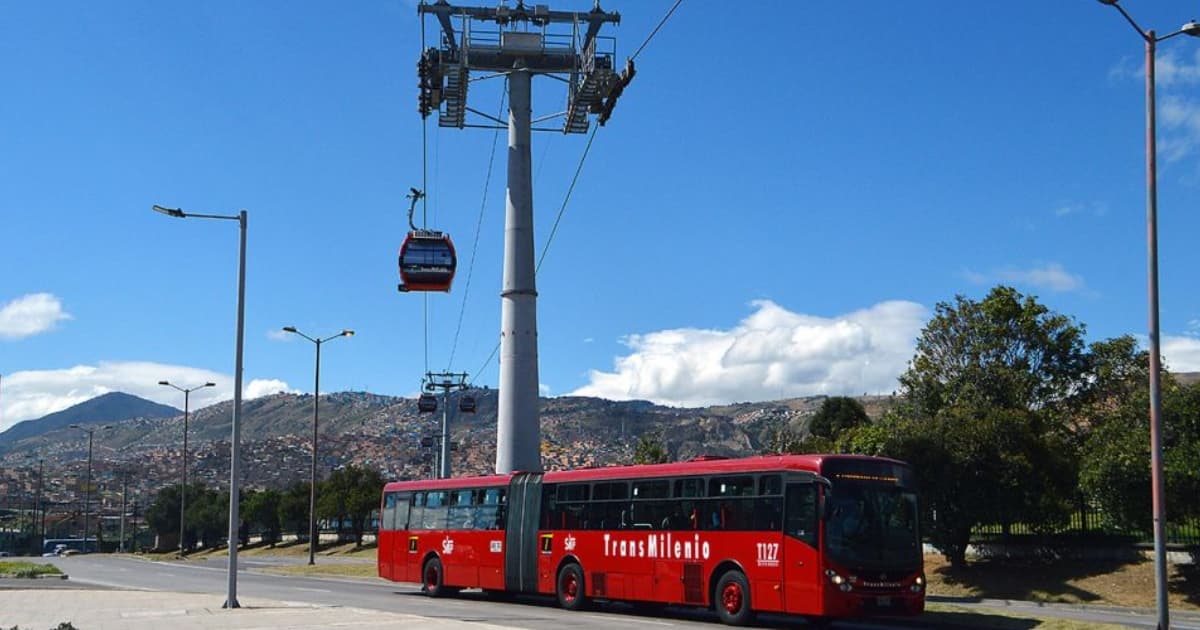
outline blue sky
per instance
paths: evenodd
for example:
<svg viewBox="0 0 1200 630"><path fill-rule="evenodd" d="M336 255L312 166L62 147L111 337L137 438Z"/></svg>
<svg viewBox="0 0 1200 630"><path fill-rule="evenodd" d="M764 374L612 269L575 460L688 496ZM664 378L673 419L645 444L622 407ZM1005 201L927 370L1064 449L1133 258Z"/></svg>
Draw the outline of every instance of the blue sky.
<svg viewBox="0 0 1200 630"><path fill-rule="evenodd" d="M546 395L577 393L686 405L804 395L891 391L934 304L1006 282L1086 324L1090 340L1146 330L1143 44L1116 11L1097 2L764 2L728 4L687 0L637 59L639 73L596 138L539 276L540 381ZM422 182L422 122L416 111L415 65L422 31L413 1L387 2L7 3L0 24L0 121L0 429L116 389L181 407L181 396L156 381L219 384L193 398L196 407L232 397L237 223L172 219L149 211L153 203L214 215L249 210L245 374L248 395L312 389L313 345L276 331L290 324L315 337L352 327L358 335L322 347L322 389L413 395L426 369L467 371L478 384L495 384L503 229L505 135L484 197L494 132L427 127L428 224L451 232L460 253L460 273L451 294L399 295L395 254L407 228L405 191ZM1183 36L1161 44L1159 57L1161 293L1164 354L1173 370L1200 370L1200 296L1189 279L1198 266L1196 194L1200 191L1200 41ZM533 137L535 238L540 255L587 139L544 132ZM623 15L615 35L619 63L635 51L672 4L671 0L605 1ZM1123 4L1146 27L1168 32L1197 16L1194 2L1126 0ZM563 110L566 94L561 82L535 78L534 117ZM500 112L501 81L473 86L472 107ZM587 10L591 0L555 2L555 9Z"/></svg>

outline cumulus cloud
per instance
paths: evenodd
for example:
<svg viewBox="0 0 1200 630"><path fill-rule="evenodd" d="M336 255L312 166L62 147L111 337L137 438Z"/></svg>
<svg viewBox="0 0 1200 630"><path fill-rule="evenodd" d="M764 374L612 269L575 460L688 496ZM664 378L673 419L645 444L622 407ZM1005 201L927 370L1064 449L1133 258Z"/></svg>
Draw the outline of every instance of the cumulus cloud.
<svg viewBox="0 0 1200 630"><path fill-rule="evenodd" d="M1161 346L1161 351L1167 367L1173 372L1195 372L1200 371L1200 338L1192 336L1163 336Z"/></svg>
<svg viewBox="0 0 1200 630"><path fill-rule="evenodd" d="M196 368L147 362L101 362L96 365L81 365L63 369L14 372L3 376L3 394L0 398L0 432L21 421L38 418L110 392L119 391L178 408L183 406L182 394L172 388L156 385L162 379L183 387L191 387L211 381L217 386L197 390L190 395L191 408L196 409L233 397L233 379L228 375ZM283 391L292 391L285 382L277 380L252 380L245 389L244 398L248 399Z"/></svg>
<svg viewBox="0 0 1200 630"><path fill-rule="evenodd" d="M1032 287L1053 292L1063 292L1082 291L1086 286L1081 276L1069 272L1059 263L1050 263L1042 266L1025 269L1007 267L988 273L984 273L968 270L961 272L962 277L975 284L986 284L1001 283Z"/></svg>
<svg viewBox="0 0 1200 630"><path fill-rule="evenodd" d="M283 392L290 393L300 393L299 390L292 388L284 381L276 379L254 379L245 385L243 393L243 399L251 399L266 396ZM229 396L232 397L232 390Z"/></svg>
<svg viewBox="0 0 1200 630"><path fill-rule="evenodd" d="M61 301L55 296L49 293L37 293L23 296L7 303L0 307L0 339L20 339L52 330L59 321L71 318L70 314L63 311Z"/></svg>
<svg viewBox="0 0 1200 630"><path fill-rule="evenodd" d="M889 392L895 389L896 381L914 352L915 340L928 317L927 308L908 301L889 301L841 316L830 318L794 313L768 300L752 302L755 311L728 331L681 328L630 336L622 340L632 353L616 358L613 372L590 371L589 384L571 393L619 400L644 399L672 406L695 406L823 394L827 395Z"/></svg>
<svg viewBox="0 0 1200 630"><path fill-rule="evenodd" d="M275 341L290 342L294 334L286 332L281 329L271 329L267 331L266 336L269 340Z"/></svg>
<svg viewBox="0 0 1200 630"><path fill-rule="evenodd" d="M1158 146L1159 155L1167 162L1178 161L1194 153L1200 143L1200 103L1187 97L1194 93L1193 87L1200 82L1200 50L1193 49L1185 54L1176 48L1168 48L1157 55L1155 81L1162 94L1159 100L1159 122L1161 130ZM1143 62L1125 58L1109 72L1111 77L1120 80L1135 79L1143 82L1145 75Z"/></svg>

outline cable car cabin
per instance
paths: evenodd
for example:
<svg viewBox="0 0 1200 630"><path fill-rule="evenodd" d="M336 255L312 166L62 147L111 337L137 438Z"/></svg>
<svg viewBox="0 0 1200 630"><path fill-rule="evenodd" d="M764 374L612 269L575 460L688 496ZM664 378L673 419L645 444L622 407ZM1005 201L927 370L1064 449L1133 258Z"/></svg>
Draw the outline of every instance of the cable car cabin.
<svg viewBox="0 0 1200 630"><path fill-rule="evenodd" d="M459 404L459 411L465 413L475 413L476 409L476 400L474 396L469 394L465 394L460 397Z"/></svg>
<svg viewBox="0 0 1200 630"><path fill-rule="evenodd" d="M401 278L400 291L449 291L456 269L456 252L448 234L430 230L416 230L409 232L399 251L399 273Z"/></svg>
<svg viewBox="0 0 1200 630"><path fill-rule="evenodd" d="M417 400L419 413L432 413L436 411L437 407L437 399L433 394L427 393L422 393Z"/></svg>

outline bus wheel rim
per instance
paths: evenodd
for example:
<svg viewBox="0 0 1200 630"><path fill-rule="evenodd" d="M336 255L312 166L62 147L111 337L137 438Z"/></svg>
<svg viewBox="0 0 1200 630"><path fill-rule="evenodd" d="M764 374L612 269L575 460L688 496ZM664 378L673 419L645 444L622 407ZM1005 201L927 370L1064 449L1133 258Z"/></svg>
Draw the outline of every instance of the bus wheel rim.
<svg viewBox="0 0 1200 630"><path fill-rule="evenodd" d="M578 594L578 581L574 573L569 572L564 576L563 585L563 589L564 599L568 602L574 602Z"/></svg>
<svg viewBox="0 0 1200 630"><path fill-rule="evenodd" d="M730 614L737 614L741 609L743 605L743 595L741 587L736 583L731 583L726 585L722 591L722 604L726 612Z"/></svg>
<svg viewBox="0 0 1200 630"><path fill-rule="evenodd" d="M436 569L431 565L426 569L425 582L427 589L431 589L436 588L438 580L437 579L438 577Z"/></svg>

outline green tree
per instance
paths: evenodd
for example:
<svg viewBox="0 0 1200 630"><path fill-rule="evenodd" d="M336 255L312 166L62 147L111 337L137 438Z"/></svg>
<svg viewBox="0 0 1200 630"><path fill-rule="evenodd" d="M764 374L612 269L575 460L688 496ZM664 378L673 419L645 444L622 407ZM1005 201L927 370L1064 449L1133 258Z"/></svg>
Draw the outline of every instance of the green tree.
<svg viewBox="0 0 1200 630"><path fill-rule="evenodd" d="M337 469L319 487L317 510L317 517L325 519L349 520L356 545L361 547L363 534L372 513L379 509L384 481L377 469L350 464Z"/></svg>
<svg viewBox="0 0 1200 630"><path fill-rule="evenodd" d="M263 542L273 545L281 539L281 530L279 514L279 507L283 494L277 490L267 489L260 491L250 491L242 494L245 506L241 513L245 521L253 528L257 529L261 534Z"/></svg>
<svg viewBox="0 0 1200 630"><path fill-rule="evenodd" d="M657 432L648 432L641 436L635 446L633 456L633 464L652 464L665 463L670 461L661 434Z"/></svg>
<svg viewBox="0 0 1200 630"><path fill-rule="evenodd" d="M853 398L841 396L825 398L809 425L809 432L814 436L834 440L847 431L854 428L870 424L870 419L861 404Z"/></svg>
<svg viewBox="0 0 1200 630"><path fill-rule="evenodd" d="M1008 287L999 286L978 302L958 295L953 303L938 303L934 317L921 332L913 361L899 380L908 403L897 409L891 437L882 439L890 454L913 463L920 481L929 537L953 565L965 565L965 552L972 528L981 523L1025 522L1046 531L1066 520L1075 496L1077 456L1067 440L1066 418L1088 368L1083 341L1084 327ZM875 432L872 443L879 445L881 435Z"/></svg>
<svg viewBox="0 0 1200 630"><path fill-rule="evenodd" d="M281 530L294 533L299 539L307 537L309 529L309 514L310 484L306 481L301 481L293 484L282 494L278 507L278 516Z"/></svg>
<svg viewBox="0 0 1200 630"><path fill-rule="evenodd" d="M180 499L180 485L166 486L158 492L153 501L145 510L145 521L150 530L158 537L160 541L177 537L179 533Z"/></svg>

